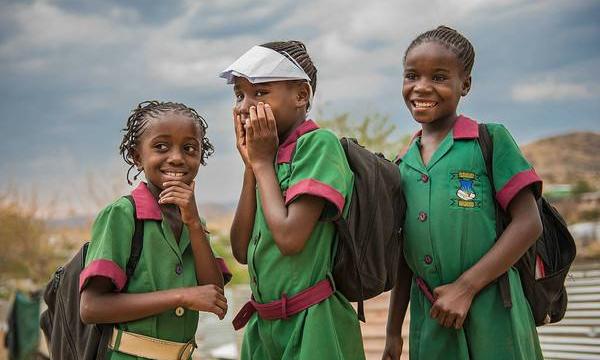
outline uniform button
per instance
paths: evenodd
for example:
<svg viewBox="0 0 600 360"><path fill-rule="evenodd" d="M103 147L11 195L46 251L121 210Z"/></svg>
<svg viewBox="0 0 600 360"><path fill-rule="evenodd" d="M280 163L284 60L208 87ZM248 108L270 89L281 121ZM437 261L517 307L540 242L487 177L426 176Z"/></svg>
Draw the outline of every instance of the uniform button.
<svg viewBox="0 0 600 360"><path fill-rule="evenodd" d="M422 174L421 177L421 179L423 183L427 183L429 179L429 176L425 174Z"/></svg>
<svg viewBox="0 0 600 360"><path fill-rule="evenodd" d="M433 260L431 256L430 255L426 255L424 258L424 260L425 264L429 265L431 264Z"/></svg>
<svg viewBox="0 0 600 360"><path fill-rule="evenodd" d="M179 275L183 272L183 268L181 264L178 263L175 268L175 271L177 275Z"/></svg>
<svg viewBox="0 0 600 360"><path fill-rule="evenodd" d="M426 213L422 211L420 212L418 217L421 222L422 222L426 221L427 217L427 213Z"/></svg>
<svg viewBox="0 0 600 360"><path fill-rule="evenodd" d="M175 315L179 317L183 316L185 312L185 309L184 308L180 306L175 309Z"/></svg>

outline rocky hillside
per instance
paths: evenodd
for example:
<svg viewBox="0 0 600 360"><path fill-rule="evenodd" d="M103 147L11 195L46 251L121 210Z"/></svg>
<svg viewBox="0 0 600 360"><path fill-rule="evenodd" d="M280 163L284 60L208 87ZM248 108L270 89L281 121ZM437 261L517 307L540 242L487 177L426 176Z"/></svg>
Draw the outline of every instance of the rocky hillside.
<svg viewBox="0 0 600 360"><path fill-rule="evenodd" d="M522 149L526 156L546 183L555 184L573 184L579 180L583 180L596 189L600 189L600 132L576 132L568 134L545 138L523 146Z"/></svg>

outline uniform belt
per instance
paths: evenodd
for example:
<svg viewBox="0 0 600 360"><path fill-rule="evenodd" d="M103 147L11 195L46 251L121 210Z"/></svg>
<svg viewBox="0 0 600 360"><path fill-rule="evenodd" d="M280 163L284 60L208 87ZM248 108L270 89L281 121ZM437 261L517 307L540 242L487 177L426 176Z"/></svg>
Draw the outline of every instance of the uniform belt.
<svg viewBox="0 0 600 360"><path fill-rule="evenodd" d="M329 279L325 279L289 298L284 293L281 299L264 304L259 303L252 299L246 303L238 313L232 322L235 330L237 330L245 326L253 314L257 311L260 318L268 320L285 319L323 301L333 294L334 289Z"/></svg>
<svg viewBox="0 0 600 360"><path fill-rule="evenodd" d="M418 276L414 279L417 285L423 294L430 303L432 305L435 303L436 299L435 295L432 292L430 288L423 278L422 278Z"/></svg>
<svg viewBox="0 0 600 360"><path fill-rule="evenodd" d="M114 328L111 339L108 346L112 350L135 356L159 360L186 360L190 358L196 346L194 339L186 343L182 343L164 340L129 332Z"/></svg>

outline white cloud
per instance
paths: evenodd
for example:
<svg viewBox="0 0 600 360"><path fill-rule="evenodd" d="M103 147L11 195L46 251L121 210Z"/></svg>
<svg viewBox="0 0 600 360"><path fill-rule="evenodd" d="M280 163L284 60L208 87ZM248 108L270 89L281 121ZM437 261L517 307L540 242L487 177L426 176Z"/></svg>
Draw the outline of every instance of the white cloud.
<svg viewBox="0 0 600 360"><path fill-rule="evenodd" d="M55 127L55 134L69 128L76 118L98 121L93 115L108 107L125 116L138 100L154 98L187 102L205 116L210 125L209 134L218 151L199 175L199 198L209 201L231 201L237 198L243 170L232 140L231 112L232 92L216 74L252 45L272 40L295 38L305 41L319 71L315 110L325 107L332 113L348 111L347 104L366 110L375 103L387 102L401 109L401 64L404 51L410 40L421 32L441 24L472 31L479 24L492 21L509 27L516 16L524 19L559 8L581 6L577 4L560 5L555 1L530 3L520 0L482 0L380 1L360 2L308 0L304 2L239 0L223 2L203 2L184 0L184 9L172 18L164 18L157 22L144 22L141 14L132 9L115 5L99 13L72 12L56 2L36 0L30 2L0 5L0 21L10 21L12 34L0 40L0 62L5 72L20 79L49 81L63 101L64 123ZM523 81L504 93L521 102L597 98L600 91L581 71L581 63L575 68L538 76L538 80ZM35 159L35 167L18 167L31 174L49 173L49 192L66 182L68 176L79 176L85 164L71 154L57 153L50 162L45 158ZM594 74L599 60L594 58L585 68L587 74ZM62 156L66 161L59 167L46 167L41 165L59 163ZM103 118L112 125L125 119ZM94 152L109 154L113 149L93 149Z"/></svg>
<svg viewBox="0 0 600 360"><path fill-rule="evenodd" d="M555 80L547 80L535 83L533 82L518 84L512 88L512 96L513 100L520 102L553 101L559 101L582 100L596 98L600 95L598 87L594 90L591 85L579 83L562 82Z"/></svg>
<svg viewBox="0 0 600 360"><path fill-rule="evenodd" d="M102 46L126 41L131 33L122 24L126 23L123 18L131 18L131 14L121 9L116 8L109 12L110 17L106 18L99 15L89 15L73 14L66 11L45 1L36 1L29 4L18 3L8 7L4 10L12 13L11 20L15 22L18 34L0 46L0 57L19 57L32 50L55 50L67 46Z"/></svg>

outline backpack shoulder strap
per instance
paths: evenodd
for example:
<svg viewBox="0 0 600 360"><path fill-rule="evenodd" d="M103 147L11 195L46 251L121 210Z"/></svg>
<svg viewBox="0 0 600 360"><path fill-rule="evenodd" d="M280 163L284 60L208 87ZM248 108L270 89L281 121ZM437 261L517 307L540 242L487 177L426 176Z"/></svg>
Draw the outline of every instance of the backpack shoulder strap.
<svg viewBox="0 0 600 360"><path fill-rule="evenodd" d="M478 141L485 163L486 168L486 172L489 178L492 191L495 198L496 192L493 180L493 165L492 167L493 159L493 143L487 127L485 123L479 123L478 128L479 132Z"/></svg>
<svg viewBox="0 0 600 360"><path fill-rule="evenodd" d="M349 249L354 260L353 263L355 265L354 269L356 278L358 279L358 284L360 295L360 299L358 303L357 313L359 320L365 322L363 295L363 285L361 276L358 265L358 251L354 240L350 232L350 228L348 223L344 216L340 216L339 218L333 221L334 224L338 233L338 241L344 242ZM348 148L352 146L361 146L355 138L341 137L339 140L346 156L348 159ZM351 189L354 193L355 188ZM355 182L354 186L356 186Z"/></svg>
<svg viewBox="0 0 600 360"><path fill-rule="evenodd" d="M491 188L495 206L496 230L497 240L503 232L504 217L503 212L495 198L496 198L496 191L493 178L493 143L486 124L484 123L479 123L478 128L479 134L478 141L484 160L489 181ZM508 308L512 307L512 303L509 284L508 273L504 273L498 278L498 282L504 307Z"/></svg>
<svg viewBox="0 0 600 360"><path fill-rule="evenodd" d="M134 234L132 240L131 252L126 267L126 271L127 281L124 287L125 291L127 288L129 283L129 279L132 277L140 258L143 245L144 224L143 220L137 218L136 213L136 206L135 201L131 195L123 196L130 201L133 207L134 211L133 216L134 214L135 225Z"/></svg>

